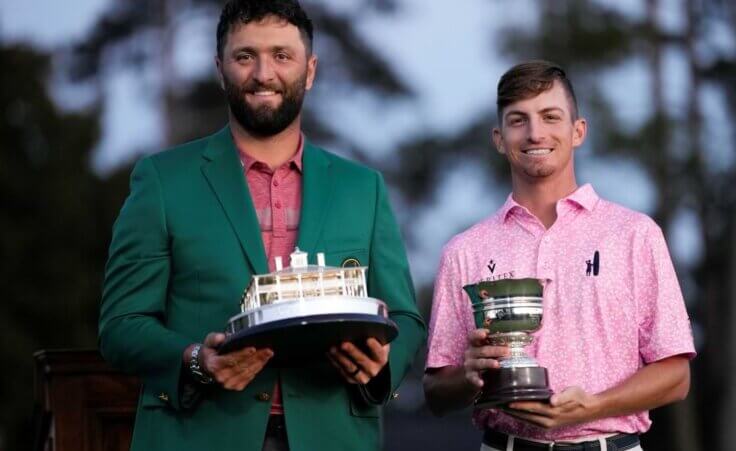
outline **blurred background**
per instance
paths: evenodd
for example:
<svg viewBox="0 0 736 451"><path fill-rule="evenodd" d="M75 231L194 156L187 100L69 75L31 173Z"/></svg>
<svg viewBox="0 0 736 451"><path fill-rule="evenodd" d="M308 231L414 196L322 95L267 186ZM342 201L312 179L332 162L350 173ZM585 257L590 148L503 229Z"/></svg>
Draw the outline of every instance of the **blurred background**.
<svg viewBox="0 0 736 451"><path fill-rule="evenodd" d="M591 182L602 196L653 216L665 231L692 320L697 349L691 393L687 401L653 412L654 428L643 438L646 450L734 450L731 424L736 418L736 338L731 331L736 323L736 189L736 3L731 0L462 0L451 2L417 0L302 0L316 27L315 49L320 59L317 82L306 103L305 129L309 138L326 148L383 170L407 244L422 312L428 319L433 281L442 245L453 235L498 209L510 190L507 165L491 146L490 132L495 123L495 88L500 75L513 64L532 57L556 61L568 70L590 128L589 140L576 154L579 183ZM101 283L112 223L127 193L130 167L139 156L216 131L226 122L225 101L214 81L215 26L223 0L0 0L0 248L1 255L0 352L4 365L0 388L0 451L31 449L33 397L32 352L42 349L95 347ZM423 351L398 397L385 412L385 449L478 450L480 435L470 424L470 410L436 420L426 410L421 387Z"/></svg>

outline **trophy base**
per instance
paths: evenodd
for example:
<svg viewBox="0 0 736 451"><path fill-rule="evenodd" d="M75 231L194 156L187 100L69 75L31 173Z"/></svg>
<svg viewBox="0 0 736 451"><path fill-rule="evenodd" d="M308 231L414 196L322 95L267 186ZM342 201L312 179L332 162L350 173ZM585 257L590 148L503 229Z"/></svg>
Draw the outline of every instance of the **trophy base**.
<svg viewBox="0 0 736 451"><path fill-rule="evenodd" d="M391 342L398 334L398 328L392 320L376 315L354 314L324 314L291 318L265 323L242 329L229 335L224 343L217 350L222 354L245 347L270 348L275 352L269 364L280 367L299 367L326 361L325 353L333 346L345 341L353 342L360 347L368 338L373 337L383 344Z"/></svg>
<svg viewBox="0 0 736 451"><path fill-rule="evenodd" d="M499 407L515 401L545 401L551 397L552 392L549 387L548 374L546 368L536 366L532 367L513 367L488 370L483 375L484 389L475 402L475 408L490 408Z"/></svg>

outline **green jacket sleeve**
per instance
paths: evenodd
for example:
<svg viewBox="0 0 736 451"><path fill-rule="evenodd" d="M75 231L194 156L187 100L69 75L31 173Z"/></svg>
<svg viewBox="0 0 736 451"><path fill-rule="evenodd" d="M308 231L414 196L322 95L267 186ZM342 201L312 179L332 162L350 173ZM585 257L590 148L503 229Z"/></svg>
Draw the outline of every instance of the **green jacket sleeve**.
<svg viewBox="0 0 736 451"><path fill-rule="evenodd" d="M368 288L370 295L387 303L390 317L397 325L399 330L398 337L391 343L388 367L366 386L361 386L361 393L366 401L375 404L383 404L389 400L391 393L397 389L426 337L426 326L418 312L413 284L404 247L396 220L392 211L383 178L378 174L376 198L376 209L370 251L370 267L368 277Z"/></svg>
<svg viewBox="0 0 736 451"><path fill-rule="evenodd" d="M142 376L146 393L152 393L174 408L180 408L179 390L183 351L193 341L166 328L166 305L171 263L171 256L163 195L158 172L152 158L143 158L135 167L131 176L131 191L123 206L113 229L113 235L106 269L99 324L99 343L101 352L107 361L119 369Z"/></svg>

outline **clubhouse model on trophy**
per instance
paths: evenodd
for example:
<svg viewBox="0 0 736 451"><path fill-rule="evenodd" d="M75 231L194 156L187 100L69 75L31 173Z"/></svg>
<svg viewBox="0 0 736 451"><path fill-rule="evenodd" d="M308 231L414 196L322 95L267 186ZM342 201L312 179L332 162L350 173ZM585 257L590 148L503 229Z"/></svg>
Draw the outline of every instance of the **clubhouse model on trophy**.
<svg viewBox="0 0 736 451"><path fill-rule="evenodd" d="M501 406L513 401L530 400L548 400L552 393L549 387L547 370L524 352L524 347L531 343L533 338L530 334L541 328L543 313L543 287L538 279L504 279L496 281L485 281L463 287L472 302L476 327L489 329L488 343L495 346L509 346L510 355L498 359L500 367L496 369L489 369L483 373L484 387L475 403L476 407L484 408Z"/></svg>
<svg viewBox="0 0 736 451"><path fill-rule="evenodd" d="M281 366L298 366L320 360L330 347L348 340L360 346L370 337L376 338L382 345L392 341L399 333L395 323L389 318L386 303L367 296L366 272L368 268L360 265L356 259L348 259L344 265L353 262L356 266L326 267L324 254L318 252L316 265L308 265L308 254L297 249L290 255L290 266L284 269L281 257L275 257L276 272L253 276L241 300L241 313L229 319L226 331L227 339L219 349L220 354L236 349L251 346L258 348L268 347L274 351L273 364Z"/></svg>

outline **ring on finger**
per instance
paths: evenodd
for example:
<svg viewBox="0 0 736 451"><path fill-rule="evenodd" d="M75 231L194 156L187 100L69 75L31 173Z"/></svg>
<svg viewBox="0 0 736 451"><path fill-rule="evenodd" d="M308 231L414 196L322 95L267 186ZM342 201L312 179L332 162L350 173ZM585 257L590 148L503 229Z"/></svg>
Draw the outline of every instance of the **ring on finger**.
<svg viewBox="0 0 736 451"><path fill-rule="evenodd" d="M360 368L358 367L356 367L355 370L348 374L350 377L354 377L355 376L360 372Z"/></svg>

